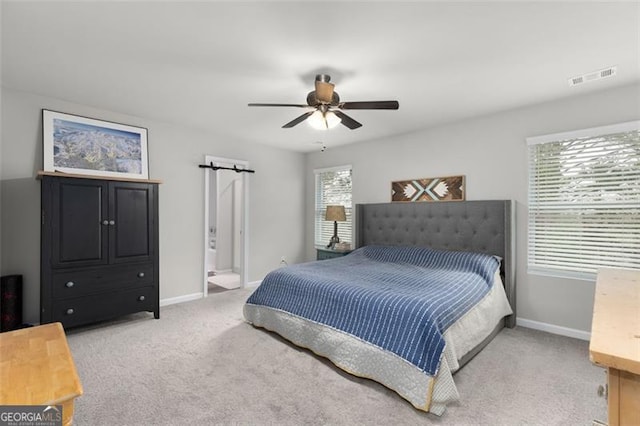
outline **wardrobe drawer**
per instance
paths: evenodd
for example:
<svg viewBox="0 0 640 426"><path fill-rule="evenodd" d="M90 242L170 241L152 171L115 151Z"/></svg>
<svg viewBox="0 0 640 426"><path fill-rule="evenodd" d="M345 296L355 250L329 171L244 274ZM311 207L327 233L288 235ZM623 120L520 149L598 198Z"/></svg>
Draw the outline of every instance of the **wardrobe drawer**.
<svg viewBox="0 0 640 426"><path fill-rule="evenodd" d="M139 264L139 265L123 267L109 267L86 270L81 270L65 272L53 272L53 299L63 299L81 296L103 291L120 289L135 286L154 283L153 269L153 264Z"/></svg>
<svg viewBox="0 0 640 426"><path fill-rule="evenodd" d="M158 301L158 293L155 286L149 286L109 292L77 298L53 301L53 321L61 321L65 327L69 327L111 318L127 314L143 311L152 311L156 308Z"/></svg>

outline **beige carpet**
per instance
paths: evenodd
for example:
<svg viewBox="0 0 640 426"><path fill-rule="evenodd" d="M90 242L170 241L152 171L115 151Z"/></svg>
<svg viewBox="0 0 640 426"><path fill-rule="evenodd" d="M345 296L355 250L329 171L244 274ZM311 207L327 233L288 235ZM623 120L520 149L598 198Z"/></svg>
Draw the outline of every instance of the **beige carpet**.
<svg viewBox="0 0 640 426"><path fill-rule="evenodd" d="M154 320L151 314L137 314L116 321L68 331L68 340L86 393L76 400L75 425L229 425L355 425L590 425L593 419L606 420L605 400L596 396L596 387L606 379L603 370L590 364L586 342L521 328L505 330L455 377L462 400L440 417L418 411L393 392L369 380L352 377L305 350L292 346L273 334L254 328L243 321L242 306L250 290L234 290L214 294L205 299L163 307L160 320Z"/></svg>

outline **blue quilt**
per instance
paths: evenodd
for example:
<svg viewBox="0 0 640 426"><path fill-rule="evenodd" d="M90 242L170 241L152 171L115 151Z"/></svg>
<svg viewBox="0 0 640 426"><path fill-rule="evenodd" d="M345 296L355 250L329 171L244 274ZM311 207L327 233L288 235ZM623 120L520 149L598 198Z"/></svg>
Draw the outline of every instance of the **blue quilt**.
<svg viewBox="0 0 640 426"><path fill-rule="evenodd" d="M493 283L493 278L500 261L493 256L477 253L446 251L417 247L366 246L340 258L293 265L270 272L246 303L274 308L342 331L398 355L431 376L437 374L445 346L444 331L487 294Z"/></svg>

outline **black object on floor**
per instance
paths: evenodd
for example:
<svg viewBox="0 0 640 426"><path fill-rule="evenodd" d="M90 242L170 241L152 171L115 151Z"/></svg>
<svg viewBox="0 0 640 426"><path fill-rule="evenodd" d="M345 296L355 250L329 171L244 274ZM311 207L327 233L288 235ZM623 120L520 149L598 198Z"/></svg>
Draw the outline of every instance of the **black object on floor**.
<svg viewBox="0 0 640 426"><path fill-rule="evenodd" d="M0 277L0 332L9 331L21 328L22 320L22 275L10 275Z"/></svg>

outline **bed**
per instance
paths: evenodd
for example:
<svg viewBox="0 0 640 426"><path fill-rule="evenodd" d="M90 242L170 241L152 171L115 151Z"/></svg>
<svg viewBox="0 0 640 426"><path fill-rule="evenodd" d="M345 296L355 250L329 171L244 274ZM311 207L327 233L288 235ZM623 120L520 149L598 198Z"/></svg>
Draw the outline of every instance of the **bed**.
<svg viewBox="0 0 640 426"><path fill-rule="evenodd" d="M327 358L340 368L354 375L372 379L392 389L418 409L442 416L447 405L460 399L452 375L481 350L504 326L513 327L515 323L514 219L511 200L431 203L400 203L360 204L355 207L356 250L344 257L295 265L270 272L244 305L244 316L250 324L275 332L293 343Z"/></svg>

